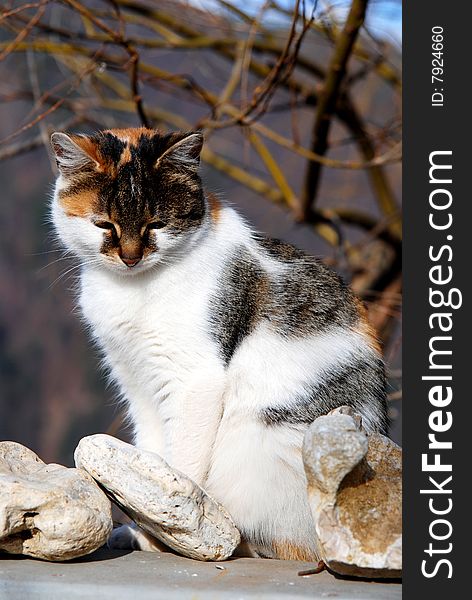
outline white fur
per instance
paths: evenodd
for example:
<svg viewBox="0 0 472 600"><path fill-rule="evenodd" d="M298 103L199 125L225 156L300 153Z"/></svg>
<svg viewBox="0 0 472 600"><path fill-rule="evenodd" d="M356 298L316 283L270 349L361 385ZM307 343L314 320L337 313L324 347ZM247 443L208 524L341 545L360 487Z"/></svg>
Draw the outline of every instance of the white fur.
<svg viewBox="0 0 472 600"><path fill-rule="evenodd" d="M324 334L293 340L282 337L267 324L261 325L240 344L227 369L220 358L217 345L208 330L209 299L218 286L218 278L233 248L243 245L256 255L257 251L249 229L231 208L223 208L216 225L209 223L179 247L164 230L156 230L161 256L148 258L131 271L120 264L111 265L99 256L82 270L80 304L94 337L103 349L108 366L126 401L138 446L158 453L174 467L190 476L226 507L245 536L265 555L271 555L271 542L289 542L315 552L315 533L307 501L305 476L301 456L304 427L267 427L258 416L262 408L283 406L341 366L369 351L364 338L354 332L335 328ZM61 237L79 256L97 254L102 233L85 219L72 219L64 215L56 196L53 206L54 221ZM260 266L270 275L286 267L258 253Z"/></svg>

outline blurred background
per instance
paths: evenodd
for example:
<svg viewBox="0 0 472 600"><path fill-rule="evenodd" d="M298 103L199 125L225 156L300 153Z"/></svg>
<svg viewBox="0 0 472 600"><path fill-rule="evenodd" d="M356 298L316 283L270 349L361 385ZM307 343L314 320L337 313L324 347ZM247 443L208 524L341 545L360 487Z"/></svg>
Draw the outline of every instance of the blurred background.
<svg viewBox="0 0 472 600"><path fill-rule="evenodd" d="M64 0L2 1L0 10L0 437L28 445L45 460L72 465L72 453L80 437L103 431L128 439L112 389L107 389L97 354L81 325L73 298L78 266L61 255L48 223L48 204L56 172L47 141L54 130L89 132L97 129L145 125L163 130L203 128L207 142L203 153L202 174L207 188L234 205L259 230L292 243L322 258L348 280L367 305L370 320L382 341L389 378L390 435L401 444L401 2L396 0L331 1L195 0Z"/></svg>

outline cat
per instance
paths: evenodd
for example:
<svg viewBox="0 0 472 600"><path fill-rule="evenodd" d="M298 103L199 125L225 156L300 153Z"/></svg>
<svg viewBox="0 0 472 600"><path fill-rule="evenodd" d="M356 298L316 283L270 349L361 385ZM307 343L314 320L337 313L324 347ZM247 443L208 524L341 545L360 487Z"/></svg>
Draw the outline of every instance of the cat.
<svg viewBox="0 0 472 600"><path fill-rule="evenodd" d="M285 559L316 560L316 535L308 503L301 449L304 432L314 419L341 405L351 405L361 414L366 431L383 431L387 428L385 375L379 345L366 319L365 309L340 277L318 260L285 243L256 234L234 209L205 191L198 171L203 139L201 132L162 133L145 128L107 130L90 136L55 132L51 139L59 171L51 208L53 222L60 241L82 261L79 302L90 331L103 352L105 362L125 401L137 447L155 452L200 485L229 511L251 555ZM117 544L154 548L153 540L138 530L122 529Z"/></svg>

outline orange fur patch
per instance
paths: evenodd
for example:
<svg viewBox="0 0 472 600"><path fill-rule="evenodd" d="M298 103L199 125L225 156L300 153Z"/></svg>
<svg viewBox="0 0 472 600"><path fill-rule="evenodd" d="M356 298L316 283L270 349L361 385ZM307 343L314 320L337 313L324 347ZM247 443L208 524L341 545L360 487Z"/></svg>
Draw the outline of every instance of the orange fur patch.
<svg viewBox="0 0 472 600"><path fill-rule="evenodd" d="M105 158L100 152L99 148L93 140L87 137L83 137L78 135L72 135L70 136L74 143L78 145L96 164L97 171L102 172L108 172L113 175L115 174L115 168L111 161Z"/></svg>
<svg viewBox="0 0 472 600"><path fill-rule="evenodd" d="M121 249L121 253L125 256L133 256L142 255L142 250L141 241L138 237L138 239L122 239L120 245Z"/></svg>
<svg viewBox="0 0 472 600"><path fill-rule="evenodd" d="M219 219L222 207L221 203L217 197L213 194L209 193L211 194L208 194L208 199L210 208L210 212L212 220L216 223Z"/></svg>
<svg viewBox="0 0 472 600"><path fill-rule="evenodd" d="M359 314L359 320L357 326L357 331L362 335L367 338L368 342L377 353L382 354L382 350L381 347L376 330L374 328L370 323L368 319L368 313L366 308L363 303L360 299L356 297L355 301Z"/></svg>
<svg viewBox="0 0 472 600"><path fill-rule="evenodd" d="M94 142L90 138L77 135L72 135L70 136L74 143L78 146L90 157L97 162L101 162L101 157L99 154L98 148Z"/></svg>
<svg viewBox="0 0 472 600"><path fill-rule="evenodd" d="M277 558L283 560L295 560L312 562L318 560L318 556L307 548L301 547L287 541L283 542L274 542L271 544Z"/></svg>
<svg viewBox="0 0 472 600"><path fill-rule="evenodd" d="M118 164L118 168L119 168L123 165L131 161L131 153L129 145L127 145L124 149L120 157L119 163Z"/></svg>
<svg viewBox="0 0 472 600"><path fill-rule="evenodd" d="M59 196L59 200L67 215L71 217L85 217L95 212L98 202L97 193L90 191L84 191L79 193L69 195L66 193L61 193Z"/></svg>
<svg viewBox="0 0 472 600"><path fill-rule="evenodd" d="M139 128L131 128L113 129L105 130L104 133L109 133L127 144L120 157L117 167L118 168L131 161L131 153L130 148L131 146L136 147L140 138L143 136L151 137L157 131L143 127Z"/></svg>
<svg viewBox="0 0 472 600"><path fill-rule="evenodd" d="M139 128L133 128L113 129L105 130L104 133L109 133L122 140L123 141L127 141L131 146L136 146L139 140L143 136L152 137L157 131L143 127Z"/></svg>

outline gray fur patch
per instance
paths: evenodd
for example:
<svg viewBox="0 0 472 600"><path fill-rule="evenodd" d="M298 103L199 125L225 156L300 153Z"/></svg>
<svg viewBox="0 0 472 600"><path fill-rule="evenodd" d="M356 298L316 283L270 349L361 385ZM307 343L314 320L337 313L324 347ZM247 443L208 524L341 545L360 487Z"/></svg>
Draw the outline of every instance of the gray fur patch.
<svg viewBox="0 0 472 600"><path fill-rule="evenodd" d="M228 263L223 274L219 291L210 303L211 310L210 323L211 331L214 337L218 341L223 359L227 365L235 351L243 339L252 332L258 321L264 316L268 294L269 282L262 270L251 258L250 254L242 248Z"/></svg>
<svg viewBox="0 0 472 600"><path fill-rule="evenodd" d="M319 260L279 240L267 239L259 239L259 244L273 259L284 264L288 267L285 277L276 279L272 305L275 321L280 332L289 335L305 335L315 333L332 326L349 326L355 324L358 319L358 313L354 303L353 295L349 288L334 271L330 269Z"/></svg>
<svg viewBox="0 0 472 600"><path fill-rule="evenodd" d="M377 417L376 430L385 433L388 427L388 423L386 399L386 381L383 361L377 358L371 360L361 359L353 365L346 365L343 370L328 377L321 385L317 385L308 396L294 400L283 407L272 407L264 409L260 415L264 423L268 426L287 425L308 425L319 417L342 405L349 405L361 415L366 414L367 407L370 419L373 413Z"/></svg>
<svg viewBox="0 0 472 600"><path fill-rule="evenodd" d="M226 365L243 339L252 332L257 324L264 320L270 323L274 330L281 335L298 337L312 334L333 326L349 327L357 322L358 316L352 293L337 275L320 261L287 244L274 240L259 240L261 254L265 252L273 259L287 267L282 274L266 273L257 258L242 247L230 257L221 277L218 291L210 301L209 321L211 333L219 345Z"/></svg>

